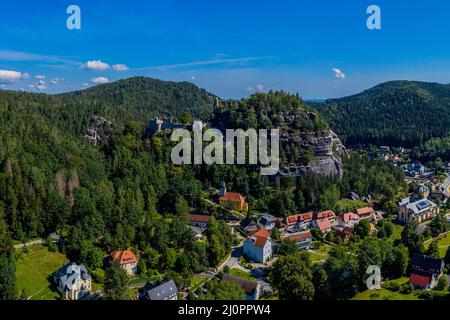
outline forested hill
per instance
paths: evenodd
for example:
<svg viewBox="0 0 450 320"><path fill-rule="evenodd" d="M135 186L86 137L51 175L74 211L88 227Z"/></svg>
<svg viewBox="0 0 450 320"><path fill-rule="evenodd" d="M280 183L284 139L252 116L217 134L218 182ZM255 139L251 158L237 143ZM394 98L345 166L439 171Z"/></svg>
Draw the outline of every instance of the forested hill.
<svg viewBox="0 0 450 320"><path fill-rule="evenodd" d="M186 111L198 117L205 116L212 113L212 107L216 97L212 94L204 90L189 82L174 82L142 77L135 77L127 79L120 80L110 84L106 84L97 86L84 90L60 95L63 100L97 105L108 106L107 113L113 112L112 116L118 117L122 114L128 118L141 119L143 118L148 119L153 116L170 117L176 117Z"/></svg>
<svg viewBox="0 0 450 320"><path fill-rule="evenodd" d="M140 121L142 125L154 116L167 117L178 117L184 112L188 112L195 116L206 116L211 114L216 97L207 91L187 82L171 82L142 77L135 77L108 84L101 85L84 90L56 95L37 94L13 91L0 91L0 101L4 107L10 106L11 110L18 110L22 108L25 114L32 114L44 121L48 121L54 126L76 135L85 134L86 128L90 126L94 116L101 116L112 122L119 130L130 120Z"/></svg>
<svg viewBox="0 0 450 320"><path fill-rule="evenodd" d="M418 146L432 138L445 136L450 127L450 85L434 83L397 81L383 83L356 95L338 99L327 100L324 104L314 104L328 121L331 128L337 133L344 143L349 145L361 143L365 144L414 146Z"/></svg>

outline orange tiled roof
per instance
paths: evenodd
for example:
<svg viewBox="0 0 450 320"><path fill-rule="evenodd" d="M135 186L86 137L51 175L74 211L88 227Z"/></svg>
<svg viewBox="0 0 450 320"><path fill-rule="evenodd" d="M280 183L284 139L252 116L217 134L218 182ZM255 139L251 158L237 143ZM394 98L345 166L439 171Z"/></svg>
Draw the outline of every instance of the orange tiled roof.
<svg viewBox="0 0 450 320"><path fill-rule="evenodd" d="M200 215L194 214L190 214L188 215L188 219L190 222L201 223L209 223L211 219L212 216L208 215Z"/></svg>
<svg viewBox="0 0 450 320"><path fill-rule="evenodd" d="M288 236L287 239L291 241L295 241L304 239L311 238L313 237L311 233L312 232L305 232L305 233L293 235L294 236Z"/></svg>
<svg viewBox="0 0 450 320"><path fill-rule="evenodd" d="M345 223L347 223L351 221L352 220L359 220L359 216L356 214L352 212L348 212L350 213L346 213L341 216L341 220Z"/></svg>
<svg viewBox="0 0 450 320"><path fill-rule="evenodd" d="M323 231L327 230L331 228L331 224L329 219L327 217L326 219L318 220L317 219L317 223L316 221L318 228L322 231Z"/></svg>
<svg viewBox="0 0 450 320"><path fill-rule="evenodd" d="M369 215L370 214L374 212L374 209L371 207L363 207L365 208L361 208L356 210L358 215L361 216Z"/></svg>
<svg viewBox="0 0 450 320"><path fill-rule="evenodd" d="M319 219L332 218L336 217L336 215L332 210L328 210L326 211L320 212L316 214L316 219Z"/></svg>
<svg viewBox="0 0 450 320"><path fill-rule="evenodd" d="M256 247L261 247L261 248L265 246L270 236L270 232L265 229L262 229L254 233L252 233L249 237L249 238L253 243Z"/></svg>
<svg viewBox="0 0 450 320"><path fill-rule="evenodd" d="M230 192L226 192L225 195L221 196L219 199L219 201L226 201L237 202L241 202L245 201L245 198L239 193Z"/></svg>
<svg viewBox="0 0 450 320"><path fill-rule="evenodd" d="M302 213L294 215L289 216L286 218L286 222L288 225L293 224L294 224L300 221L301 222L308 221L312 220L313 216L313 212L308 212L306 213Z"/></svg>
<svg viewBox="0 0 450 320"><path fill-rule="evenodd" d="M128 250L124 250L126 251L113 251L111 254L113 261L119 261L120 265L128 264L137 262L138 260L134 253Z"/></svg>

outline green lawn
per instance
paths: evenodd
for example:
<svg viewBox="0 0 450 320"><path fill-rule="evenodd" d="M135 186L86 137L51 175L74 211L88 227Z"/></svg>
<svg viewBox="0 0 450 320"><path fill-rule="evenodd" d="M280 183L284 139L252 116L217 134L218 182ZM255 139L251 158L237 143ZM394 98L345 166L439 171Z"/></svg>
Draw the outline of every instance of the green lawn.
<svg viewBox="0 0 450 320"><path fill-rule="evenodd" d="M17 282L16 287L19 294L24 290L29 299L36 300L53 300L59 298L59 293L55 290L53 290L53 283L51 277L51 275L66 263L67 259L63 254L56 252L49 252L46 247L38 246L28 247L28 253L23 252L23 250L16 250L16 274Z"/></svg>
<svg viewBox="0 0 450 320"><path fill-rule="evenodd" d="M440 255L441 258L444 258L446 254L447 250L450 245L450 233L448 233L445 237L440 240L439 241L438 243ZM427 250L432 241L432 239L429 240L424 243L425 250L426 248Z"/></svg>
<svg viewBox="0 0 450 320"><path fill-rule="evenodd" d="M390 238L391 241L394 242L397 240L401 240L401 235L404 228L403 226L396 224L394 224L394 232L392 236Z"/></svg>
<svg viewBox="0 0 450 320"><path fill-rule="evenodd" d="M368 290L358 294L352 300L421 300L418 296L420 293L420 291L413 291L409 294L405 294L400 292L394 292L383 288L379 290ZM408 278L405 277L385 282L382 286L383 287L391 283L395 283L401 285L408 282Z"/></svg>
<svg viewBox="0 0 450 320"><path fill-rule="evenodd" d="M229 274L233 276L237 277L251 281L255 281L257 280L248 273L242 270L235 268L234 268L230 270Z"/></svg>
<svg viewBox="0 0 450 320"><path fill-rule="evenodd" d="M329 246L325 245L321 243L319 246L319 248L312 251L308 251L310 258L312 262L315 262L327 259L332 248Z"/></svg>
<svg viewBox="0 0 450 320"><path fill-rule="evenodd" d="M352 299L355 300L420 300L417 295L419 293L413 292L409 294L403 294L399 292L394 292L384 289L380 289L382 290L368 290L359 294Z"/></svg>
<svg viewBox="0 0 450 320"><path fill-rule="evenodd" d="M197 288L204 282L208 279L208 276L200 275L196 275L192 278L191 282L191 286L190 284L192 290L195 290Z"/></svg>
<svg viewBox="0 0 450 320"><path fill-rule="evenodd" d="M105 276L105 271L102 269L100 268L93 271L91 271L92 281L92 291L95 292L103 289L103 283Z"/></svg>

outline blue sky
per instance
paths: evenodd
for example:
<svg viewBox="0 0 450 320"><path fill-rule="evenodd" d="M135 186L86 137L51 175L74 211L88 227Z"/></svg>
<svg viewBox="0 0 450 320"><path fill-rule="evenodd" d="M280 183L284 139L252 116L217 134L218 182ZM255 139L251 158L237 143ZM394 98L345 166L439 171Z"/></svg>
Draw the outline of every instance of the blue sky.
<svg viewBox="0 0 450 320"><path fill-rule="evenodd" d="M281 89L299 93L305 98L323 98L344 96L358 92L383 81L400 79L431 81L450 83L450 2L441 0L416 1L412 0L345 0L340 1L320 0L225 0L106 1L78 0L2 1L0 13L0 87L50 93L82 89L107 80L111 82L123 78L139 75L178 81L190 81L224 98L241 98L259 90ZM382 30L368 30L366 26L366 8L372 4L380 5L382 15ZM81 30L68 30L66 26L66 9L71 3L81 7ZM126 65L126 71L115 71L112 65ZM337 77L333 69L338 69L345 75L345 79Z"/></svg>

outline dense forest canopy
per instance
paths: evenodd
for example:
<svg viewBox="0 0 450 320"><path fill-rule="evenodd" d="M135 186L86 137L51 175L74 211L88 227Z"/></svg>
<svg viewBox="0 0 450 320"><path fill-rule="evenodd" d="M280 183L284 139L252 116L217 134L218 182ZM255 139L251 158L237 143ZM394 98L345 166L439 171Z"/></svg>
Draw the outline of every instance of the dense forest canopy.
<svg viewBox="0 0 450 320"><path fill-rule="evenodd" d="M361 93L344 98L327 100L324 104L313 103L328 121L330 126L347 145L366 144L412 147L419 146L431 138L446 136L450 126L450 85L434 83L399 81L393 81L378 85Z"/></svg>

